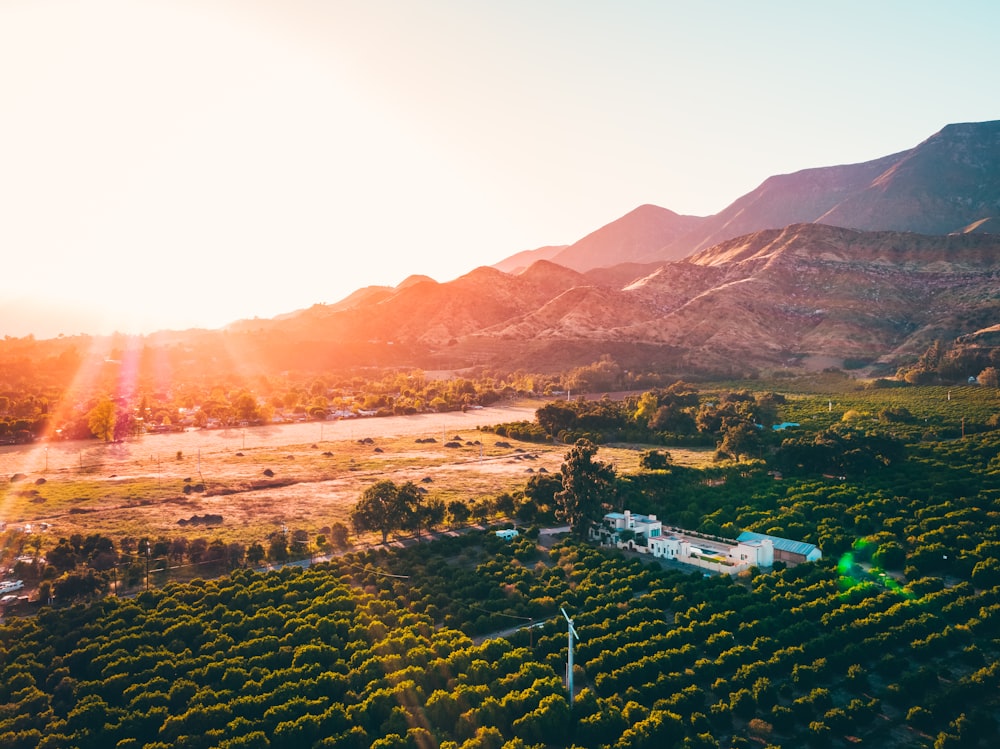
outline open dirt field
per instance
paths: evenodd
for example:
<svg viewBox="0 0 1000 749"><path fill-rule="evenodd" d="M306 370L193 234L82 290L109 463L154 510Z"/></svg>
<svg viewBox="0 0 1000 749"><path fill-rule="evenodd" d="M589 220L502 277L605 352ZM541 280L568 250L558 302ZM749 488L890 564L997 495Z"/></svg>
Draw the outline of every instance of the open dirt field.
<svg viewBox="0 0 1000 749"><path fill-rule="evenodd" d="M37 533L45 522L51 536L99 532L114 536L203 535L250 543L284 526L313 532L339 521L346 524L349 510L361 490L378 479L415 480L433 497L468 499L521 486L531 470L557 471L566 447L513 444L510 448L496 447L502 439L476 429L481 425L533 418L532 407L505 407L442 414L301 423L232 430L201 430L145 437L119 444L105 445L93 441L48 443L0 448L0 519L11 525L29 525ZM205 527L177 523L204 514L222 516L222 524ZM444 447L453 440L459 447Z"/></svg>
<svg viewBox="0 0 1000 749"><path fill-rule="evenodd" d="M534 418L535 404L441 414L302 423L230 430L200 430L164 435L149 435L126 443L106 445L95 442L58 442L0 448L0 522L48 535L45 547L62 535L100 533L114 537L202 536L246 543L262 540L283 527L315 534L339 521L349 526L348 512L363 488L382 478L415 482L433 498L468 501L520 488L533 472L557 473L568 448L564 445L522 443L477 430L479 426ZM620 472L635 471L643 445L602 448L598 458L614 462ZM675 461L688 464L704 457L693 451L672 451ZM210 526L180 522L207 515L222 517Z"/></svg>
<svg viewBox="0 0 1000 749"><path fill-rule="evenodd" d="M208 430L194 430L176 433L149 435L120 444L106 445L93 440L79 441L43 442L31 445L0 447L0 476L8 476L17 472L41 475L47 466L48 472L98 465L104 467L128 464L144 459L151 460L173 458L179 450L186 456L196 456L200 450L203 458L218 452L234 452L252 448L277 447L288 445L346 441L368 437L382 439L407 435L421 436L450 437L455 430L474 430L479 426L534 418L535 405L474 409L464 412L282 424L257 427Z"/></svg>

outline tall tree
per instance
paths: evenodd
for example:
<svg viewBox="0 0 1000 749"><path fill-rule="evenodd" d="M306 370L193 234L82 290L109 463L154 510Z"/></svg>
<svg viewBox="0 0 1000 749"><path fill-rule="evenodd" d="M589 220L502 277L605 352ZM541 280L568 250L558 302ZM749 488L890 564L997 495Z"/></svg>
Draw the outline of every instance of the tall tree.
<svg viewBox="0 0 1000 749"><path fill-rule="evenodd" d="M469 519L470 511L468 507L463 501L457 499L450 501L447 505L447 513L455 524L462 525Z"/></svg>
<svg viewBox="0 0 1000 749"><path fill-rule="evenodd" d="M116 412L114 419L113 437L116 442L125 440L126 438L137 436L138 432L138 423L133 414L128 410L123 409Z"/></svg>
<svg viewBox="0 0 1000 749"><path fill-rule="evenodd" d="M742 456L750 456L759 451L761 444L760 431L752 424L748 422L738 422L723 426L722 436L719 445L719 450L729 455L734 459L738 459Z"/></svg>
<svg viewBox="0 0 1000 749"><path fill-rule="evenodd" d="M232 400L232 406L237 420L242 422L255 423L260 419L258 401L248 390L243 390Z"/></svg>
<svg viewBox="0 0 1000 749"><path fill-rule="evenodd" d="M559 518L568 522L571 527L571 533L578 538L586 538L591 524L599 521L602 515L605 500L610 500L614 486L615 472L611 464L594 460L598 448L588 440L580 438L566 455L561 468L562 490L554 496L558 506L557 514Z"/></svg>
<svg viewBox="0 0 1000 749"><path fill-rule="evenodd" d="M88 414L88 426L92 434L96 437L106 442L111 441L114 436L117 421L115 405L110 399L105 398L98 403Z"/></svg>
<svg viewBox="0 0 1000 749"><path fill-rule="evenodd" d="M389 532L403 527L407 519L408 491L401 500L399 487L391 480L383 479L365 489L350 513L351 521L356 533L371 531L379 531L382 535L382 544L386 543Z"/></svg>
<svg viewBox="0 0 1000 749"><path fill-rule="evenodd" d="M529 522L537 519L541 521L552 518L557 508L555 496L562 488L561 480L559 476L547 473L537 473L531 475L527 481L523 490L524 499L517 511L518 518L524 522Z"/></svg>
<svg viewBox="0 0 1000 749"><path fill-rule="evenodd" d="M246 557L247 561L252 565L260 565L266 556L266 552L263 546L258 542L253 542L247 550Z"/></svg>
<svg viewBox="0 0 1000 749"><path fill-rule="evenodd" d="M415 530L419 541L422 519L422 491L412 480L397 486L394 501L397 519L395 529Z"/></svg>
<svg viewBox="0 0 1000 749"><path fill-rule="evenodd" d="M647 424L656 412L659 407L659 401L655 393L651 391L645 391L639 398L634 416L635 421L641 424Z"/></svg>
<svg viewBox="0 0 1000 749"><path fill-rule="evenodd" d="M407 527L415 530L416 536L419 542L423 529L429 532L444 521L446 506L440 498L425 500L422 494L413 482L408 482L400 487L400 494L403 495L408 486L412 488L412 501L408 515Z"/></svg>

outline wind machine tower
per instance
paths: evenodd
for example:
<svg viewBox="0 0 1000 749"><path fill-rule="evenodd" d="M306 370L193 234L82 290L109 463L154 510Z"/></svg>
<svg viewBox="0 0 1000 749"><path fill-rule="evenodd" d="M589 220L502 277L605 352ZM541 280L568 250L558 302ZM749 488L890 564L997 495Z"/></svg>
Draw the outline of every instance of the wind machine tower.
<svg viewBox="0 0 1000 749"><path fill-rule="evenodd" d="M564 608L560 607L562 613L568 624L568 655L566 675L566 679L569 695L569 701L570 709L572 709L574 698L573 669L573 638L579 641L579 637L575 629L573 621L566 612Z"/></svg>

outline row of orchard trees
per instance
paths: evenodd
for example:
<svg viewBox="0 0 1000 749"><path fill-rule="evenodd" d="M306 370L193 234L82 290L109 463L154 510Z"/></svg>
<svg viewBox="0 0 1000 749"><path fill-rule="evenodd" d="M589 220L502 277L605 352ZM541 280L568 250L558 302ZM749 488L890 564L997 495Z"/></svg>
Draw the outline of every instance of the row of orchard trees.
<svg viewBox="0 0 1000 749"><path fill-rule="evenodd" d="M38 601L68 603L110 593L120 593L153 584L159 585L170 579L224 574L247 565L255 567L266 563L281 563L298 558L307 558L314 552L325 553L348 547L348 529L339 522L322 532L311 536L305 530L277 531L262 541L246 545L240 542L200 536L125 537L117 540L99 533L61 537L51 546L45 547L39 534L27 536L18 531L8 531L3 538L5 551L18 558L13 565L14 576L38 586Z"/></svg>
<svg viewBox="0 0 1000 749"><path fill-rule="evenodd" d="M452 628L436 628L430 618L364 593L345 582L348 566L303 571L294 567L266 576L243 572L215 582L196 582L143 593L133 600L107 599L102 605L45 612L36 619L18 620L0 629L2 664L0 742L4 747L112 746L181 747L443 746L520 737L523 746L558 746L568 729L570 709L559 677L551 668L535 662L530 650L496 640L479 646Z"/></svg>
<svg viewBox="0 0 1000 749"><path fill-rule="evenodd" d="M927 577L895 590L846 578L829 562L736 580L669 571L571 540L546 551L524 537L505 543L492 534L473 533L433 543L354 554L310 569L286 568L266 575L243 570L213 581L198 580L84 607L56 609L0 627L0 739L2 747L103 746L198 749L246 747L580 747L584 749L660 747L838 746L860 742L892 749L917 744L985 749L996 734L1000 681L995 634L1000 614L1000 588L977 590ZM571 706L562 676L566 659L566 630L560 606L572 613L580 639L576 647L576 698ZM511 628L525 626L505 639L473 640L472 636Z"/></svg>
<svg viewBox="0 0 1000 749"><path fill-rule="evenodd" d="M749 530L817 544L827 557L857 551L860 560L913 579L929 575L944 575L990 588L1000 578L994 546L1000 541L1000 516L995 501L1000 488L1000 432L968 436L965 440L907 445L903 457L884 463L874 462L878 469L837 474L785 475L779 479L766 463L699 470L671 464L668 470L643 471L618 478L616 502L637 511L654 513L665 523L733 539L742 531ZM871 459L854 448L839 459L854 464Z"/></svg>
<svg viewBox="0 0 1000 749"><path fill-rule="evenodd" d="M558 671L566 661L566 632L559 606L571 610L581 639L576 646L577 684L586 685L573 707L574 731L565 743L588 747L640 745L750 746L749 741L788 745L827 746L860 740L887 747L905 745L922 733L929 745L986 747L997 729L998 694L981 692L1000 686L995 630L1000 614L1000 586L977 589L966 583L946 587L940 577L919 577L905 587L887 586L855 577L832 560L735 581L725 576L706 580L699 573L670 572L573 542L545 552L523 537L503 546L489 538L478 551L460 539L391 554L367 555L370 573L357 573L357 582L472 635L502 630L519 621L528 626L510 638L514 645L531 648L538 660Z"/></svg>

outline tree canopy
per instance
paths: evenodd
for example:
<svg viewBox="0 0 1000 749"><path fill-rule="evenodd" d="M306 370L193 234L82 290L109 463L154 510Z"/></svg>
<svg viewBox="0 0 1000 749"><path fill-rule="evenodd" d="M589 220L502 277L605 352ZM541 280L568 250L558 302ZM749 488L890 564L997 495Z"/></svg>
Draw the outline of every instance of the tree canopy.
<svg viewBox="0 0 1000 749"><path fill-rule="evenodd" d="M570 524L572 534L579 538L586 538L591 525L599 521L603 514L605 504L611 501L614 489L615 471L611 464L596 460L597 447L585 439L580 439L568 452L561 467L562 489L554 496L558 506L558 517Z"/></svg>
<svg viewBox="0 0 1000 749"><path fill-rule="evenodd" d="M390 532L416 526L412 518L419 496L419 489L410 481L398 487L392 480L383 479L365 489L352 509L350 515L352 524L356 533L375 531L381 532L382 544L386 543Z"/></svg>
<svg viewBox="0 0 1000 749"><path fill-rule="evenodd" d="M103 399L88 413L88 426L92 434L99 439L105 442L109 442L113 439L115 434L116 412L115 404L109 399Z"/></svg>

